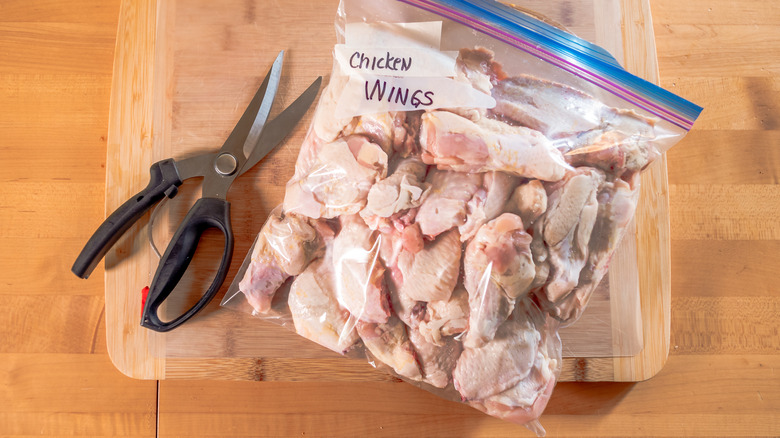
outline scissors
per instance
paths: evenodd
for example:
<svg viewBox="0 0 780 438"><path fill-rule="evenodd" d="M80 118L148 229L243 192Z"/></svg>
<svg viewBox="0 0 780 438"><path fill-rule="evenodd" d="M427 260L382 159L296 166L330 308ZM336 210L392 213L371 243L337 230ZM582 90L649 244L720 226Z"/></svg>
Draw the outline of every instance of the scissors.
<svg viewBox="0 0 780 438"><path fill-rule="evenodd" d="M166 197L173 198L185 179L203 177L201 196L191 208L179 226L160 261L155 274L143 309L141 325L154 331L166 332L175 328L195 315L211 301L223 283L231 264L234 240L230 219L230 204L226 198L229 188L235 179L250 169L279 144L305 114L317 95L323 77L317 78L297 99L275 118L266 124L279 84L284 51L281 51L254 97L231 133L218 151L179 160L169 158L152 164L150 170L151 177L147 187L126 201L105 220L91 237L75 261L72 270L80 278L87 278L99 262L124 233L147 211ZM216 275L210 287L195 305L177 318L164 323L158 316L158 308L168 297L182 278L194 255L202 234L209 228L217 228L224 236L224 252Z"/></svg>

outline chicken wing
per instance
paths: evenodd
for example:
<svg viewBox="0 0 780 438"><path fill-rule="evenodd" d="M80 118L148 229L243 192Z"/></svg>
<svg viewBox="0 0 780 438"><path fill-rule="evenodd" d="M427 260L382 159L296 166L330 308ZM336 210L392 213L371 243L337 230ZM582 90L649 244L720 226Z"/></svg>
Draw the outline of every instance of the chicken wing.
<svg viewBox="0 0 780 438"><path fill-rule="evenodd" d="M427 166L418 157L411 157L399 161L394 172L388 177L374 184L369 191L367 198L367 205L360 213L367 223L372 223L371 217L388 218L398 213L420 206L428 193L431 184L425 181Z"/></svg>
<svg viewBox="0 0 780 438"><path fill-rule="evenodd" d="M333 241L332 250L333 273L336 284L335 290L337 301L354 316L363 321L371 323L385 323L390 315L388 297L384 277L385 268L379 258L380 242L377 238L376 233L369 229L358 215L341 216L341 230Z"/></svg>
<svg viewBox="0 0 780 438"><path fill-rule="evenodd" d="M335 284L329 254L325 257L315 260L298 276L292 284L288 298L288 304L296 332L301 335L323 346L340 354L345 354L358 340L358 334L355 329L356 321L348 312L340 306L336 297Z"/></svg>
<svg viewBox="0 0 780 438"><path fill-rule="evenodd" d="M587 262L580 275L578 284L570 294L559 301L553 310L553 314L564 323L570 324L576 321L584 310L592 294L607 272L611 258L630 223L636 209L639 194L638 185L639 174L637 173L630 182L620 179L605 182L599 189L598 198L598 211L589 246L589 254Z"/></svg>
<svg viewBox="0 0 780 438"><path fill-rule="evenodd" d="M427 303L423 318L419 323L419 332L428 342L439 346L443 346L443 339L448 336L457 335L464 332L468 326L469 305L468 300L468 292L459 284L454 290L449 300L432 301Z"/></svg>
<svg viewBox="0 0 780 438"><path fill-rule="evenodd" d="M580 273L588 259L589 244L599 207L597 196L599 188L605 179L601 171L591 168L579 168L575 171L568 173L564 180L554 185L549 196L549 207L544 219L543 236L548 248L551 271L551 279L545 287L545 292L549 301L556 302L570 292L578 284Z"/></svg>
<svg viewBox="0 0 780 438"><path fill-rule="evenodd" d="M468 212L467 205L482 184L484 177L480 174L475 174L431 169L428 174L427 180L431 185L430 192L425 200L419 208L416 215L416 221L424 235L433 238L453 228L465 224Z"/></svg>
<svg viewBox="0 0 780 438"><path fill-rule="evenodd" d="M528 228L532 227L536 220L546 212L548 203L547 194L543 184L537 180L532 180L515 188L506 204L505 208L507 212L516 214L520 216L525 226Z"/></svg>
<svg viewBox="0 0 780 438"><path fill-rule="evenodd" d="M347 136L358 134L366 136L374 143L379 145L389 156L396 152L402 157L408 157L417 150L415 136L416 136L415 123L412 119L416 116L412 113L402 112L387 112L382 113L363 115L355 118L343 129L342 136Z"/></svg>
<svg viewBox="0 0 780 438"><path fill-rule="evenodd" d="M588 94L563 84L527 75L520 75L495 82L491 92L497 103L491 112L495 115L512 122L541 132L555 142L557 146L570 150L589 145L593 137L608 131L622 132L628 135L636 135L646 138L651 138L655 136L653 131L654 121L633 111L612 108Z"/></svg>
<svg viewBox="0 0 780 438"><path fill-rule="evenodd" d="M541 343L542 337L534 322L524 311L525 303L521 303L516 313L506 321L502 323L491 340L478 347L474 347L467 345L460 357L453 373L455 387L465 400L483 400L512 388L530 375Z"/></svg>
<svg viewBox="0 0 780 438"><path fill-rule="evenodd" d="M461 254L461 245L457 230L452 230L441 235L433 241L426 243L422 249L415 253L403 250L398 256L397 263L401 282L395 284L397 291L415 301L433 301L448 300L457 282L459 274Z"/></svg>
<svg viewBox="0 0 780 438"><path fill-rule="evenodd" d="M561 361L561 345L556 330L546 324L542 312L527 299L522 301L508 321L503 324L492 341L480 348L466 348L460 356L453 374L454 385L464 399L472 406L491 415L521 424L537 419L545 408L560 371Z"/></svg>
<svg viewBox="0 0 780 438"><path fill-rule="evenodd" d="M530 374L512 387L504 391L481 400L473 400L469 402L470 405L490 415L519 424L525 424L539 432L544 432L539 424L527 424L538 419L544 410L549 400L557 380L561 365L561 348L558 334L543 330L541 343L536 355Z"/></svg>
<svg viewBox="0 0 780 438"><path fill-rule="evenodd" d="M324 224L311 225L306 218L293 214L283 214L274 211L268 218L257 238L251 257L251 261L239 286L256 312L265 314L270 310L273 297L278 288L291 276L300 274L313 259L322 255L324 248L323 233L326 237L332 237L332 231Z"/></svg>
<svg viewBox="0 0 780 438"><path fill-rule="evenodd" d="M389 366L399 375L414 381L422 381L422 375L415 354L413 346L410 342L405 324L395 317L391 317L385 324L376 324L361 322L357 323L357 330L366 347L376 359Z"/></svg>
<svg viewBox="0 0 780 438"><path fill-rule="evenodd" d="M468 241L474 236L480 227L489 221L494 219L504 212L506 203L521 178L501 172L487 172L483 174L483 182L481 187L477 190L472 198L467 204L467 214L465 223L459 226L462 241Z"/></svg>
<svg viewBox="0 0 780 438"><path fill-rule="evenodd" d="M284 202L284 212L291 212L314 218L331 218L341 215L355 214L365 207L369 191L374 184L386 176L388 157L381 147L371 142L364 136L352 136L346 139L339 139L331 143L322 145L307 174L292 180L287 184Z"/></svg>
<svg viewBox="0 0 780 438"><path fill-rule="evenodd" d="M419 140L423 151L422 158L425 163L437 165L441 169L445 169L466 172L504 171L521 177L541 179L547 181L556 181L562 178L567 169L571 168L564 159L561 153L542 133L525 127L513 126L494 119L482 118L476 122L447 111L431 111L423 114Z"/></svg>
<svg viewBox="0 0 780 438"><path fill-rule="evenodd" d="M516 215L505 213L482 227L467 247L464 260L464 285L469 294L469 327L464 340L464 345L471 348L479 347L492 340L497 330L514 308L515 300L527 293L536 275L536 271L530 248L532 237L526 233L521 219Z"/></svg>
<svg viewBox="0 0 780 438"><path fill-rule="evenodd" d="M444 388L450 383L452 373L463 348L461 343L451 337L443 338L439 344L432 343L416 329L409 329L409 337L419 362L423 377L423 382L427 383L438 388Z"/></svg>
<svg viewBox="0 0 780 438"><path fill-rule="evenodd" d="M483 47L465 48L460 50L456 62L456 74L454 79L460 82L467 83L476 90L480 91L486 94L490 94L495 83L506 78L506 74L503 70L501 64L495 61L493 52ZM477 121L487 115L488 111L486 108L476 108L461 107L457 108L448 108L445 110L455 113L473 121Z"/></svg>

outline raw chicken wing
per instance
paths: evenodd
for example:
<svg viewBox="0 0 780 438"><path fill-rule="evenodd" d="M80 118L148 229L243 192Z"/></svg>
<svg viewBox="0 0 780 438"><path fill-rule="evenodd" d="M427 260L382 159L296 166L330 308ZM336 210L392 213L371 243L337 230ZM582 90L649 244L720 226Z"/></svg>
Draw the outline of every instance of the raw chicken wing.
<svg viewBox="0 0 780 438"><path fill-rule="evenodd" d="M345 127L342 133L344 137L355 134L362 134L378 145L390 156L396 151L403 157L407 157L417 149L414 137L416 133L413 125L408 119L409 115L405 112L388 112L364 115L354 118L350 124Z"/></svg>
<svg viewBox="0 0 780 438"><path fill-rule="evenodd" d="M342 132L352 121L354 117L348 117L340 118L336 117L338 104L339 99L349 81L349 76L342 73L340 68L335 64L328 84L322 92L320 100L316 108L312 123L312 127L315 135L325 143L329 143L334 141L341 136Z"/></svg>
<svg viewBox="0 0 780 438"><path fill-rule="evenodd" d="M586 146L569 151L565 156L566 160L574 166L585 166L596 167L619 177L626 172L639 172L658 158L658 151L648 139L640 136L627 136L621 133L613 131L608 131L598 135Z"/></svg>
<svg viewBox="0 0 780 438"><path fill-rule="evenodd" d="M559 146L569 150L588 145L594 136L610 131L650 138L655 136L653 131L654 121L632 111L613 108L606 105L592 96L563 84L525 75L521 75L495 82L492 94L498 104L490 112L505 119L541 132Z"/></svg>
<svg viewBox="0 0 780 438"><path fill-rule="evenodd" d="M483 184L477 191L472 198L467 204L467 212L466 222L458 228L461 234L461 240L465 242L473 237L481 226L499 216L505 210L505 205L516 186L520 178L501 172L485 172L483 178Z"/></svg>
<svg viewBox="0 0 780 438"><path fill-rule="evenodd" d="M406 326L398 318L392 317L385 324L374 324L359 322L357 328L359 334L367 348L376 359L389 366L399 375L414 381L423 380L419 365L415 356L414 348L409 339Z"/></svg>
<svg viewBox="0 0 780 438"><path fill-rule="evenodd" d="M589 256L586 264L581 273L577 287L553 309L553 314L560 320L566 323L571 323L577 320L584 310L592 294L608 270L610 260L618 244L628 228L635 211L639 194L638 187L639 174L635 173L631 182L627 182L621 179L604 183L601 187L598 194L598 212L589 247Z"/></svg>
<svg viewBox="0 0 780 438"><path fill-rule="evenodd" d="M536 275L531 285L530 289L536 292L545 285L548 281L550 273L550 259L548 247L544 240L543 230L544 220L537 220L534 224L532 231L532 240L530 246L535 266Z"/></svg>
<svg viewBox="0 0 780 438"><path fill-rule="evenodd" d="M530 374L511 388L482 400L474 400L469 402L470 405L490 415L520 424L536 421L541 415L549 400L556 382L561 365L561 345L557 333L547 329L537 326L541 334L541 340ZM529 425L531 429L543 435L543 428L537 423Z"/></svg>
<svg viewBox="0 0 780 438"><path fill-rule="evenodd" d="M427 167L417 156L400 160L394 172L388 177L378 182L372 186L368 194L366 208L360 212L369 224L371 215L383 218L388 218L397 213L421 206L430 187L430 183L425 182Z"/></svg>
<svg viewBox="0 0 780 438"><path fill-rule="evenodd" d="M424 318L419 324L419 332L428 342L443 347L444 337L460 334L466 330L468 326L469 305L468 300L468 293L461 285L457 285L449 300L433 301L427 303Z"/></svg>
<svg viewBox="0 0 780 438"><path fill-rule="evenodd" d="M562 84L526 75L511 77L497 83L492 92L497 104L492 110L493 113L521 125L541 132L552 140L574 136L579 133L589 131L603 123L602 114L606 106L587 94Z"/></svg>
<svg viewBox="0 0 780 438"><path fill-rule="evenodd" d="M391 289L392 307L393 311L403 323L410 327L415 328L421 324L425 316L427 306L425 302L417 301L412 299L394 287L391 282L390 291Z"/></svg>
<svg viewBox="0 0 780 438"><path fill-rule="evenodd" d="M494 84L506 78L506 74L500 64L494 60L494 53L486 48L479 47L474 49L461 49L456 60L456 80L471 83L474 88L478 90L489 94Z"/></svg>
<svg viewBox="0 0 780 438"><path fill-rule="evenodd" d="M334 279L329 254L310 264L295 280L292 284L288 298L288 304L295 328L297 333L325 347L342 355L351 348L359 339L354 327L356 322L345 309L341 308L336 298Z"/></svg>
<svg viewBox="0 0 780 438"><path fill-rule="evenodd" d="M493 52L482 47L471 49L461 49L456 60L456 75L454 79L460 82L467 83L477 90L490 95L493 84L507 77L501 65L501 64L495 61ZM486 116L488 110L485 108L476 108L461 107L457 108L447 108L446 110L455 113L473 121L477 121Z"/></svg>
<svg viewBox="0 0 780 438"><path fill-rule="evenodd" d="M508 321L503 324L492 341L480 348L466 348L460 356L453 374L454 383L461 395L470 405L491 415L521 424L537 419L546 406L557 378L561 364L561 346L557 333L544 323L544 316L529 300L523 300Z"/></svg>
<svg viewBox="0 0 780 438"><path fill-rule="evenodd" d="M546 190L541 182L537 180L532 180L515 188L505 207L507 212L513 213L519 215L526 226L530 228L540 216L546 212L548 202Z"/></svg>
<svg viewBox="0 0 780 438"><path fill-rule="evenodd" d="M415 300L408 296L399 287L404 283L404 276L398 264L399 257L403 253L409 253L403 257L408 257L421 251L425 245L418 226L414 224L406 227L391 227L380 234L381 243L380 250L380 257L387 269L386 281L390 289L392 310L407 326L416 327L425 315L425 303Z"/></svg>
<svg viewBox="0 0 780 438"><path fill-rule="evenodd" d="M420 143L423 151L422 160L428 164L436 164L439 168L465 172L503 171L519 176L550 181L558 181L570 167L565 161L560 151L540 132L523 127L512 126L497 120L483 118L475 122L454 113L445 111L433 111L423 114L420 132Z"/></svg>
<svg viewBox="0 0 780 438"><path fill-rule="evenodd" d="M338 302L354 316L363 321L371 323L382 323L386 322L390 314L387 292L384 279L385 268L379 259L380 241L376 238L376 233L369 229L358 215L341 216L341 230L333 241L332 249L333 274L335 278L336 286L335 290Z"/></svg>
<svg viewBox="0 0 780 438"><path fill-rule="evenodd" d="M432 301L449 300L458 278L459 274L461 254L461 244L457 230L452 230L441 235L431 242L426 243L422 249L415 253L404 250L398 254L396 265L401 277L394 276L395 289L401 294L415 301Z"/></svg>
<svg viewBox="0 0 780 438"><path fill-rule="evenodd" d="M466 346L459 359L453 374L455 386L465 400L482 400L510 389L530 375L541 341L541 335L530 318L519 309L516 313L499 327L493 339L478 347ZM518 307L524 307L523 303Z"/></svg>
<svg viewBox="0 0 780 438"><path fill-rule="evenodd" d="M419 208L416 217L416 221L419 225L422 233L426 236L433 238L450 229L465 224L467 216L467 205L482 184L484 177L480 174L475 174L431 169L428 174L427 180L431 185L430 192L426 199Z"/></svg>
<svg viewBox="0 0 780 438"><path fill-rule="evenodd" d="M251 257L251 262L238 286L257 313L266 313L270 310L273 297L277 289L291 276L300 274L311 261L322 254L324 247L324 242L317 230L303 217L292 214L282 215L275 211L268 218L257 238ZM317 226L324 232L330 231L326 225Z"/></svg>
<svg viewBox="0 0 780 438"><path fill-rule="evenodd" d="M435 344L427 340L418 330L410 329L409 333L409 337L415 350L423 375L423 382L428 383L438 388L445 388L450 382L452 373L463 348L461 343L453 338L449 337L442 340L440 344Z"/></svg>
<svg viewBox="0 0 780 438"><path fill-rule="evenodd" d="M516 215L505 213L482 227L467 247L464 262L464 285L469 294L469 327L463 343L470 348L480 347L493 338L497 330L514 308L515 299L527 293L536 274L535 268L530 249L531 236L526 233L521 219Z"/></svg>
<svg viewBox="0 0 780 438"><path fill-rule="evenodd" d="M545 288L547 299L554 303L569 293L578 284L580 272L587 262L589 244L599 207L597 196L599 187L604 180L604 173L592 168L579 168L574 172L568 173L565 179L554 186L549 197L549 208L544 219L543 234L549 252L552 276Z"/></svg>
<svg viewBox="0 0 780 438"><path fill-rule="evenodd" d="M369 141L364 136L352 136L346 139L339 139L321 147L308 173L300 178L291 180L287 185L284 202L284 212L292 212L314 218L331 218L341 215L357 214L366 204L369 191L376 182L385 177L388 157L381 147Z"/></svg>

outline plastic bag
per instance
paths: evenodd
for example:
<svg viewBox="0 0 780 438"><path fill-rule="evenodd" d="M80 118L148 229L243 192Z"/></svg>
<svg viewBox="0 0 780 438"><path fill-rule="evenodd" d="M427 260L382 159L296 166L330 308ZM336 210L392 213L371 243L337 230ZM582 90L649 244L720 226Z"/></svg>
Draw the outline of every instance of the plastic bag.
<svg viewBox="0 0 780 438"><path fill-rule="evenodd" d="M376 1L342 0L337 19L338 38L329 85L324 89L281 205L268 219L246 259L236 293L226 295L223 306L243 297L257 316L273 320L338 353L367 358L373 364L449 399L463 401L489 414L527 426L539 434L545 433L538 422L560 372L561 352L558 328L577 320L607 269L611 256L635 212L640 172L683 136L702 109L624 71L609 54L597 47L494 1Z"/></svg>

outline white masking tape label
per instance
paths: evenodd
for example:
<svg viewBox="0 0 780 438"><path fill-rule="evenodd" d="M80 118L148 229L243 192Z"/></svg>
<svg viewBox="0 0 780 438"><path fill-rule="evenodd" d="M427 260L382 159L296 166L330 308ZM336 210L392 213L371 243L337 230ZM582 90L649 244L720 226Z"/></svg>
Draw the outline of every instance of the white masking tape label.
<svg viewBox="0 0 780 438"><path fill-rule="evenodd" d="M457 52L442 52L437 50L422 48L357 48L344 45L335 45L335 52L336 58L342 70L346 74L358 72L380 75L415 77L453 77L456 73L456 64Z"/></svg>
<svg viewBox="0 0 780 438"><path fill-rule="evenodd" d="M460 82L447 78L413 78L366 75L352 75L339 100L336 111L336 117L340 118L393 111L408 111L463 107L476 108L493 108L497 104L494 98L473 88L469 83Z"/></svg>
<svg viewBox="0 0 780 438"><path fill-rule="evenodd" d="M477 90L468 82L453 80L457 75L457 52L440 52L442 22L398 23L348 23L345 30L345 44L335 45L334 52L342 74L350 77L338 100L335 117L342 118L393 111L410 111L449 108L493 108L497 104L493 97Z"/></svg>
<svg viewBox="0 0 780 438"><path fill-rule="evenodd" d="M345 28L345 41L347 47L402 48L425 48L439 50L441 45L441 38L442 22L437 20L432 22L400 23L389 23L385 22L373 23L348 23Z"/></svg>

